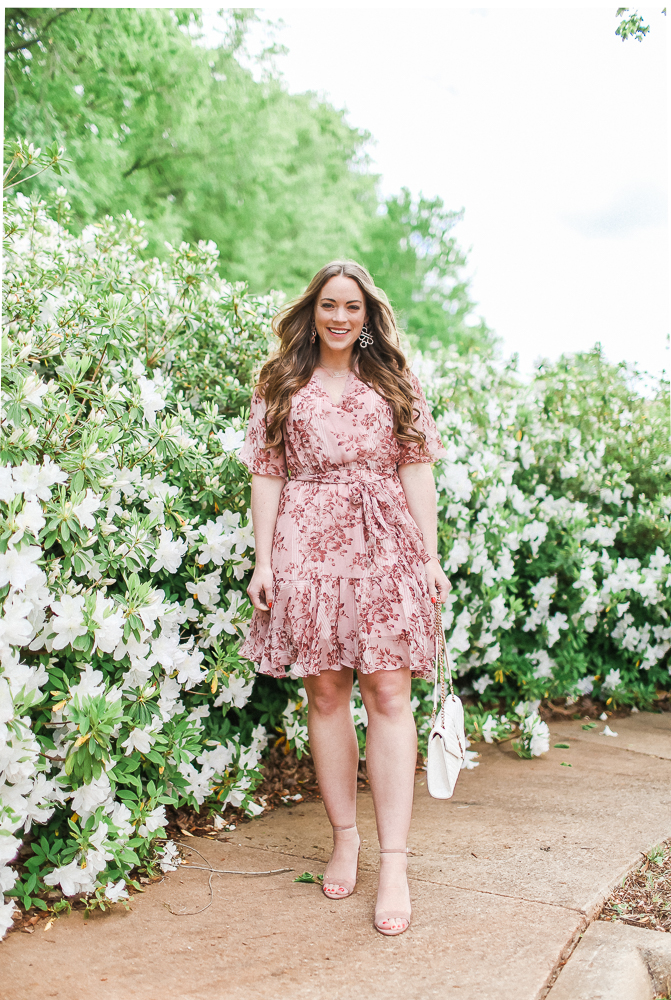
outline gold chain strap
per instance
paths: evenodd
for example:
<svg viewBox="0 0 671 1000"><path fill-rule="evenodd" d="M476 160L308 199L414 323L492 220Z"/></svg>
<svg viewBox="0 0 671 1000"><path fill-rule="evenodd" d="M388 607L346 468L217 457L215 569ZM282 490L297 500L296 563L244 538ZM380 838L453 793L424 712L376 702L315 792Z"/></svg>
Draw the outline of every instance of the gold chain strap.
<svg viewBox="0 0 671 1000"><path fill-rule="evenodd" d="M446 697L446 684L445 677L446 671L451 696L454 697L453 680L446 648L445 637L442 620L442 609L440 603L436 602L435 613L436 655L436 671L440 682L441 722L444 728L445 722L444 708ZM435 696L431 719L431 726L435 724L436 710Z"/></svg>

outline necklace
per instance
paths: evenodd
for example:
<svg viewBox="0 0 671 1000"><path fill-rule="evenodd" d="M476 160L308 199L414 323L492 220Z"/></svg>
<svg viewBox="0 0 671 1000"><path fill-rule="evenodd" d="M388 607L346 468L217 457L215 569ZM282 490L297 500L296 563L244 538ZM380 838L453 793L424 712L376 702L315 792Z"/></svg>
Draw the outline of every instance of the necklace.
<svg viewBox="0 0 671 1000"><path fill-rule="evenodd" d="M351 369L349 368L342 372L335 373L330 371L325 365L321 364L320 363L320 367L324 369L330 377L335 378L342 378L346 377L349 373Z"/></svg>

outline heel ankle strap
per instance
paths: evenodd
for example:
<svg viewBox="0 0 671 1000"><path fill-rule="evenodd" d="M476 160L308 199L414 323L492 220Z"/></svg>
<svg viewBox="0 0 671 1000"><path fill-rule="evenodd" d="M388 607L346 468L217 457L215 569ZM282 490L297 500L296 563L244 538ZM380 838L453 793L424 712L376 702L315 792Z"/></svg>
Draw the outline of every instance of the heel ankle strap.
<svg viewBox="0 0 671 1000"><path fill-rule="evenodd" d="M380 849L380 854L387 854L394 853L405 854L407 855L409 850L407 847L403 849Z"/></svg>
<svg viewBox="0 0 671 1000"><path fill-rule="evenodd" d="M342 832L357 829L356 824L349 826L333 826L332 829L335 832Z"/></svg>

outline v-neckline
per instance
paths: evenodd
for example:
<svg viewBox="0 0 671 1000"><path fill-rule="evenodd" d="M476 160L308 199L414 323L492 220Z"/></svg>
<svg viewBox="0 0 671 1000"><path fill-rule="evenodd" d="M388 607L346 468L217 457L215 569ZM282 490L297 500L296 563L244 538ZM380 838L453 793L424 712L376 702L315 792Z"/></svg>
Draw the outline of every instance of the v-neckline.
<svg viewBox="0 0 671 1000"><path fill-rule="evenodd" d="M314 371L312 376L319 384L320 390L326 395L334 408L339 409L341 408L343 400L347 393L351 375L355 374L354 370L350 370L345 380L342 392L337 403L333 399L321 378Z"/></svg>

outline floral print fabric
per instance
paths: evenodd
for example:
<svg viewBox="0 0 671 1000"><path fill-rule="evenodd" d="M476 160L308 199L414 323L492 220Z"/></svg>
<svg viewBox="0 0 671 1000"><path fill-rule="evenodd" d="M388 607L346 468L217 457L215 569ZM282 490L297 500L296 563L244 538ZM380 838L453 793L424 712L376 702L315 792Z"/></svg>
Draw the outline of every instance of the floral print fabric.
<svg viewBox="0 0 671 1000"><path fill-rule="evenodd" d="M254 611L249 633L240 654L257 663L259 672L277 677L317 674L322 670L349 667L365 673L408 666L414 675L431 679L434 648L434 617L423 566L429 558L420 532L409 511L397 471L398 465L439 460L445 452L417 378L411 375L416 401L415 426L425 433L429 455L394 438L392 410L387 402L350 372L339 404L334 404L317 374L293 398L284 433L285 453L265 449L265 402L254 392L248 430L240 458L253 474L281 476L287 480L281 494L272 550L274 594L271 612Z"/></svg>

